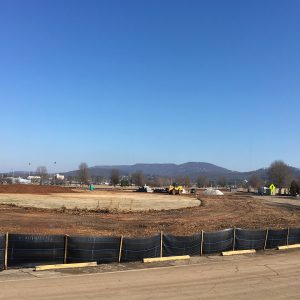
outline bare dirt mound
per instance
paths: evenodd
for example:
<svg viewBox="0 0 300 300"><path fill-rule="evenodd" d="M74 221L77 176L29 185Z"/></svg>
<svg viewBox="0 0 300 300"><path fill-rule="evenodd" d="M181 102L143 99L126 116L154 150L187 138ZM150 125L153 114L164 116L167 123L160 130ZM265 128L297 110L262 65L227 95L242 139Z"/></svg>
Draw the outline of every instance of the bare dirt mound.
<svg viewBox="0 0 300 300"><path fill-rule="evenodd" d="M13 184L11 185L0 185L0 193L11 194L36 194L45 195L55 193L77 193L74 191L70 188L58 186L53 186L33 185Z"/></svg>
<svg viewBox="0 0 300 300"><path fill-rule="evenodd" d="M195 198L180 196L176 195L174 196L162 194L149 193L117 192L76 190L76 193L53 193L44 195L38 194L0 193L0 204L16 205L22 207L32 207L50 209L57 209L63 206L69 209L85 209L92 210L103 209L123 211L159 210L168 209L175 209L199 206L200 201Z"/></svg>

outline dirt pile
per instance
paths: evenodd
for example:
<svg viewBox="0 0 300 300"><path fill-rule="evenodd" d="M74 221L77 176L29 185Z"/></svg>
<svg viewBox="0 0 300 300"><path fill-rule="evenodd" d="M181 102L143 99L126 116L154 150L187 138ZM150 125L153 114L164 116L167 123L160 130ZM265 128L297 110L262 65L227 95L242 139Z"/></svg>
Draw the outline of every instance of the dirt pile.
<svg viewBox="0 0 300 300"><path fill-rule="evenodd" d="M205 190L204 193L205 195L212 196L220 196L224 195L224 193L217 189L209 188Z"/></svg>
<svg viewBox="0 0 300 300"><path fill-rule="evenodd" d="M58 186L53 186L35 185L15 184L11 184L13 185L0 185L0 193L11 194L38 194L45 195L53 193L76 193L70 188L69 188Z"/></svg>

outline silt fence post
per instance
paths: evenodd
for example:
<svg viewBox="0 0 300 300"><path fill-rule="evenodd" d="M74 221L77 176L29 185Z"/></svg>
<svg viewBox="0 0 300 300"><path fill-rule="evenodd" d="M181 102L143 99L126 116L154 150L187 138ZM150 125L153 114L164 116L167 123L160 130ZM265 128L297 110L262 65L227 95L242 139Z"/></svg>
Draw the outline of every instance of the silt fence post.
<svg viewBox="0 0 300 300"><path fill-rule="evenodd" d="M8 268L8 231L5 236L5 246L4 261L4 269L7 270Z"/></svg>
<svg viewBox="0 0 300 300"><path fill-rule="evenodd" d="M62 263L66 264L67 262L67 255L68 241L68 235L65 235L64 240L64 262Z"/></svg>
<svg viewBox="0 0 300 300"><path fill-rule="evenodd" d="M118 261L120 264L121 260L122 251L123 239L123 235L121 235L120 239L119 254Z"/></svg>
<svg viewBox="0 0 300 300"><path fill-rule="evenodd" d="M163 231L161 231L160 234L160 257L163 257Z"/></svg>
<svg viewBox="0 0 300 300"><path fill-rule="evenodd" d="M203 254L203 248L204 236L204 232L205 231L201 230L201 237L200 252L200 256L204 255Z"/></svg>
<svg viewBox="0 0 300 300"><path fill-rule="evenodd" d="M266 230L265 242L264 245L264 250L266 250L267 243L268 237L268 227Z"/></svg>
<svg viewBox="0 0 300 300"><path fill-rule="evenodd" d="M234 225L233 239L233 252L235 250L235 246L236 234L236 228Z"/></svg>

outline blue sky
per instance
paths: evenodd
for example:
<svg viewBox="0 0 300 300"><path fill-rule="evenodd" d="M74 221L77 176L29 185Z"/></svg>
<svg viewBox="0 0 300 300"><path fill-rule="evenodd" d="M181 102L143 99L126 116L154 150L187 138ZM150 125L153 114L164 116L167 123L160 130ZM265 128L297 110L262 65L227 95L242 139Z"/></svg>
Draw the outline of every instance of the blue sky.
<svg viewBox="0 0 300 300"><path fill-rule="evenodd" d="M162 0L54 1L30 1L0 0L0 98L1 142L0 171L27 169L30 161L32 170L39 165L45 165L51 170L65 170L76 169L80 162L84 161L91 165L100 165L165 162L180 163L191 161L202 161L214 163L235 170L249 170L268 166L274 159L282 159L289 164L300 167L299 140L300 124L299 120L300 106L300 2L295 0L285 1L190 1Z"/></svg>

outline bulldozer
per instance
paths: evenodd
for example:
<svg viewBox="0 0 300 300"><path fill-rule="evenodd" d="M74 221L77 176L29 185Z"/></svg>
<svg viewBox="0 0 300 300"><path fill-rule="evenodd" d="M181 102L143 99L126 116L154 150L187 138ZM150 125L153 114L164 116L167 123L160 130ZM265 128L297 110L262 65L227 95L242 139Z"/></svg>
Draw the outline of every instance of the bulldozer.
<svg viewBox="0 0 300 300"><path fill-rule="evenodd" d="M168 187L167 190L170 195L178 195L182 194L183 190L183 187L178 185L175 183L174 183Z"/></svg>

